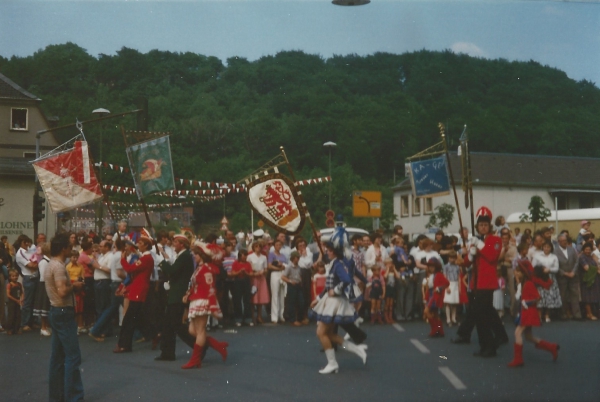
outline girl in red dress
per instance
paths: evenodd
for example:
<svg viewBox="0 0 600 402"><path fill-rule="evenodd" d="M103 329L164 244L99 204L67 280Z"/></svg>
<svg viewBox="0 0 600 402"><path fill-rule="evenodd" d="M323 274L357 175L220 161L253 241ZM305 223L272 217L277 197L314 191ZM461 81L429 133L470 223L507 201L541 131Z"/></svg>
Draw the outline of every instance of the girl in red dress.
<svg viewBox="0 0 600 402"><path fill-rule="evenodd" d="M549 351L553 356L555 362L558 356L559 345L542 340L533 336L532 331L532 326L540 326L540 319L537 308L537 303L540 298L538 291L532 280L533 272L533 268L528 260L520 260L515 270L515 278L520 285L521 289L520 299L521 301L521 312L517 319L517 327L515 331L514 360L507 365L510 367L520 367L525 364L522 357L523 341L523 334L528 341L535 343L535 348Z"/></svg>
<svg viewBox="0 0 600 402"><path fill-rule="evenodd" d="M189 310L188 317L190 321L189 327L189 331L196 339L192 356L189 362L181 367L184 369L197 368L201 367L202 357L202 352L206 343L211 347L221 354L223 361L226 361L228 343L224 342L220 342L213 338L206 336L206 328L208 317L212 316L218 319L222 319L223 315L217 300L215 281L220 272L219 268L212 263L213 252L206 244L201 243L192 249L196 266L196 268L190 280L190 287L184 296L183 300L184 304L189 302Z"/></svg>
<svg viewBox="0 0 600 402"><path fill-rule="evenodd" d="M442 321L439 318L439 309L443 308L444 300L445 290L451 284L442 272L442 266L438 259L432 258L426 263L431 276L434 275L433 280L433 287L430 291L429 300L426 306L425 310L431 329L429 337L444 337L444 333Z"/></svg>

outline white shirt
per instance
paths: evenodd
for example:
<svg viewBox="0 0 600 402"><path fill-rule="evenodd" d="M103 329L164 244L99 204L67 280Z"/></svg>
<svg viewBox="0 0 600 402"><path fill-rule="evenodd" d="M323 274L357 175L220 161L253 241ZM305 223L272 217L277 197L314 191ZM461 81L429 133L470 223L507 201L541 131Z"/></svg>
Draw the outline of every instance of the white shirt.
<svg viewBox="0 0 600 402"><path fill-rule="evenodd" d="M49 262L50 261L48 257L44 256L43 256L42 260L39 262L38 266L40 277L40 282L45 282L44 276L47 266Z"/></svg>
<svg viewBox="0 0 600 402"><path fill-rule="evenodd" d="M169 264L173 264L178 256L182 253L181 252L177 254L173 248L167 245L166 245L162 247L165 253L166 253L168 257L167 261ZM186 249L184 247L184 249L182 251Z"/></svg>
<svg viewBox="0 0 600 402"><path fill-rule="evenodd" d="M24 249L20 248L16 254L15 260L22 272L23 276L28 276L35 275L36 271L28 268L25 266L32 261L34 253Z"/></svg>
<svg viewBox="0 0 600 402"><path fill-rule="evenodd" d="M112 281L122 282L122 280L118 275L118 270L122 270L121 261L122 253L121 251L117 251L113 253L113 257L112 261L111 270L110 276Z"/></svg>
<svg viewBox="0 0 600 402"><path fill-rule="evenodd" d="M534 257L539 254L543 254L543 251L538 249L534 246L531 246L529 250L527 256L531 263L532 262L533 262Z"/></svg>
<svg viewBox="0 0 600 402"><path fill-rule="evenodd" d="M98 264L103 268L111 268L112 264L112 257L113 255L111 251L102 255L98 259ZM110 279L110 273L106 273L105 271L98 269L94 269L94 280L99 280Z"/></svg>
<svg viewBox="0 0 600 402"><path fill-rule="evenodd" d="M249 255L248 254L247 260L251 265L254 272L257 272L262 271L267 269L267 260L266 256L262 255L263 254L258 255L254 253Z"/></svg>
<svg viewBox="0 0 600 402"><path fill-rule="evenodd" d="M562 252L564 255L567 260L568 258L568 252L567 248L563 248L560 246L558 246L558 247Z"/></svg>
<svg viewBox="0 0 600 402"><path fill-rule="evenodd" d="M532 262L533 266L541 265L549 269L550 273L555 274L559 271L559 266L558 259L555 254L551 253L548 255L544 255L546 254L542 252L535 255Z"/></svg>
<svg viewBox="0 0 600 402"><path fill-rule="evenodd" d="M160 270L159 264L163 261L164 261L164 257L160 254L156 253L156 250L154 246L153 246L151 250L149 252L151 255L154 261L154 269L152 274L150 278L150 281L156 281L160 278L159 277L158 271Z"/></svg>
<svg viewBox="0 0 600 402"><path fill-rule="evenodd" d="M440 263L440 264L444 265L443 261L441 257L437 252L432 250L428 252L424 250L420 250L414 255L415 261L415 262L419 262L420 264L424 257L426 262L433 258L437 259ZM418 273L422 270L417 267L413 269L414 273Z"/></svg>
<svg viewBox="0 0 600 402"><path fill-rule="evenodd" d="M312 269L313 263L313 254L307 247L306 249L306 255L304 256L301 255L299 260L298 262L298 266L302 269ZM298 251L295 249L293 249L293 251Z"/></svg>
<svg viewBox="0 0 600 402"><path fill-rule="evenodd" d="M365 254L364 263L368 269L372 268L376 263L376 253L374 245L370 245ZM381 252L381 261L380 266L383 267L383 262L390 257L386 249L382 244L379 248Z"/></svg>
<svg viewBox="0 0 600 402"><path fill-rule="evenodd" d="M292 249L288 246L283 244L280 250L280 254L283 254L287 259L289 262ZM273 245L270 249L269 251L270 253L274 253L275 250Z"/></svg>

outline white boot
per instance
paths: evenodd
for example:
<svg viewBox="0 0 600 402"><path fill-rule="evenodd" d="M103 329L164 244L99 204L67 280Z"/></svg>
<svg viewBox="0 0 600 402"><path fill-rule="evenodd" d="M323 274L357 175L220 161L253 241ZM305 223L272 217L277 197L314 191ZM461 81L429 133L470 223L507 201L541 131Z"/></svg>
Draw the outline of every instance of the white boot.
<svg viewBox="0 0 600 402"><path fill-rule="evenodd" d="M348 341L344 341L342 345L343 348L355 354L361 358L363 362L363 364L366 364L367 356L366 351L366 347L360 347L355 344Z"/></svg>
<svg viewBox="0 0 600 402"><path fill-rule="evenodd" d="M323 369L319 370L319 373L324 374L328 374L333 372L338 373L339 369L339 367L335 357L335 350L332 348L325 350L325 352L328 362L326 366Z"/></svg>

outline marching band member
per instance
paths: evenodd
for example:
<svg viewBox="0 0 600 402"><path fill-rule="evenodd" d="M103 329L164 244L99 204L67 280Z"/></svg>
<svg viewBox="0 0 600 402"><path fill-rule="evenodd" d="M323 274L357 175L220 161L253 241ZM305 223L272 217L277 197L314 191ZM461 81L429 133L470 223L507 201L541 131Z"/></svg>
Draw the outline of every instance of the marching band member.
<svg viewBox="0 0 600 402"><path fill-rule="evenodd" d="M493 292L498 286L496 274L498 262L502 247L502 242L501 238L492 234L491 229L492 212L484 206L477 211L477 229L479 236L473 238L466 259L474 263L475 286L472 311L481 349L473 355L483 357L492 357L496 355L496 350L499 345L508 342L508 337L500 319L493 305Z"/></svg>
<svg viewBox="0 0 600 402"><path fill-rule="evenodd" d="M218 302L215 284L216 277L219 273L219 268L212 263L213 250L207 244L199 243L193 250L194 259L196 264L196 268L190 280L190 287L182 299L184 303L190 302L188 317L190 320L189 331L196 339L192 356L189 362L181 367L184 369L201 368L202 355L206 342L211 347L221 354L223 361L226 361L228 342L220 342L213 338L206 336L206 326L209 315L221 320L223 316Z"/></svg>
<svg viewBox="0 0 600 402"><path fill-rule="evenodd" d="M312 302L309 316L318 321L317 334L328 360L326 367L319 371L322 375L340 371L335 356L335 351L332 344L337 344L360 357L365 365L367 360L366 345L357 345L341 337L334 332L335 324L353 324L358 315L350 303L345 293L345 289L355 281L349 276L344 257L344 248L348 244L347 233L342 227L338 227L332 237L331 241L326 243L327 253L331 262L331 266L327 275L325 290Z"/></svg>

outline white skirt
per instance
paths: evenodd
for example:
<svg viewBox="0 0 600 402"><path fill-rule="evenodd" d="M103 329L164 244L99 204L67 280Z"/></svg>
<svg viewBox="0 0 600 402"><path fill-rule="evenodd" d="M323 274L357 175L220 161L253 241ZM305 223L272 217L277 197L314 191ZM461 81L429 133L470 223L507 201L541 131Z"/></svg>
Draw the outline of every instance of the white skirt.
<svg viewBox="0 0 600 402"><path fill-rule="evenodd" d="M444 299L444 303L449 304L458 304L460 303L459 298L459 286L458 281L450 281L449 287L450 291L450 294L446 293L445 292Z"/></svg>
<svg viewBox="0 0 600 402"><path fill-rule="evenodd" d="M190 302L188 313L188 318L192 319L192 318L200 316L207 316L211 315L217 319L221 319L223 315L219 305L217 301L216 302L216 297L212 296L211 298L207 299L197 299Z"/></svg>
<svg viewBox="0 0 600 402"><path fill-rule="evenodd" d="M309 317L314 320L328 324L332 323L337 324L348 324L353 323L358 318L358 314L345 296L339 296L331 297L326 293L324 297L316 304L314 308L309 311Z"/></svg>

